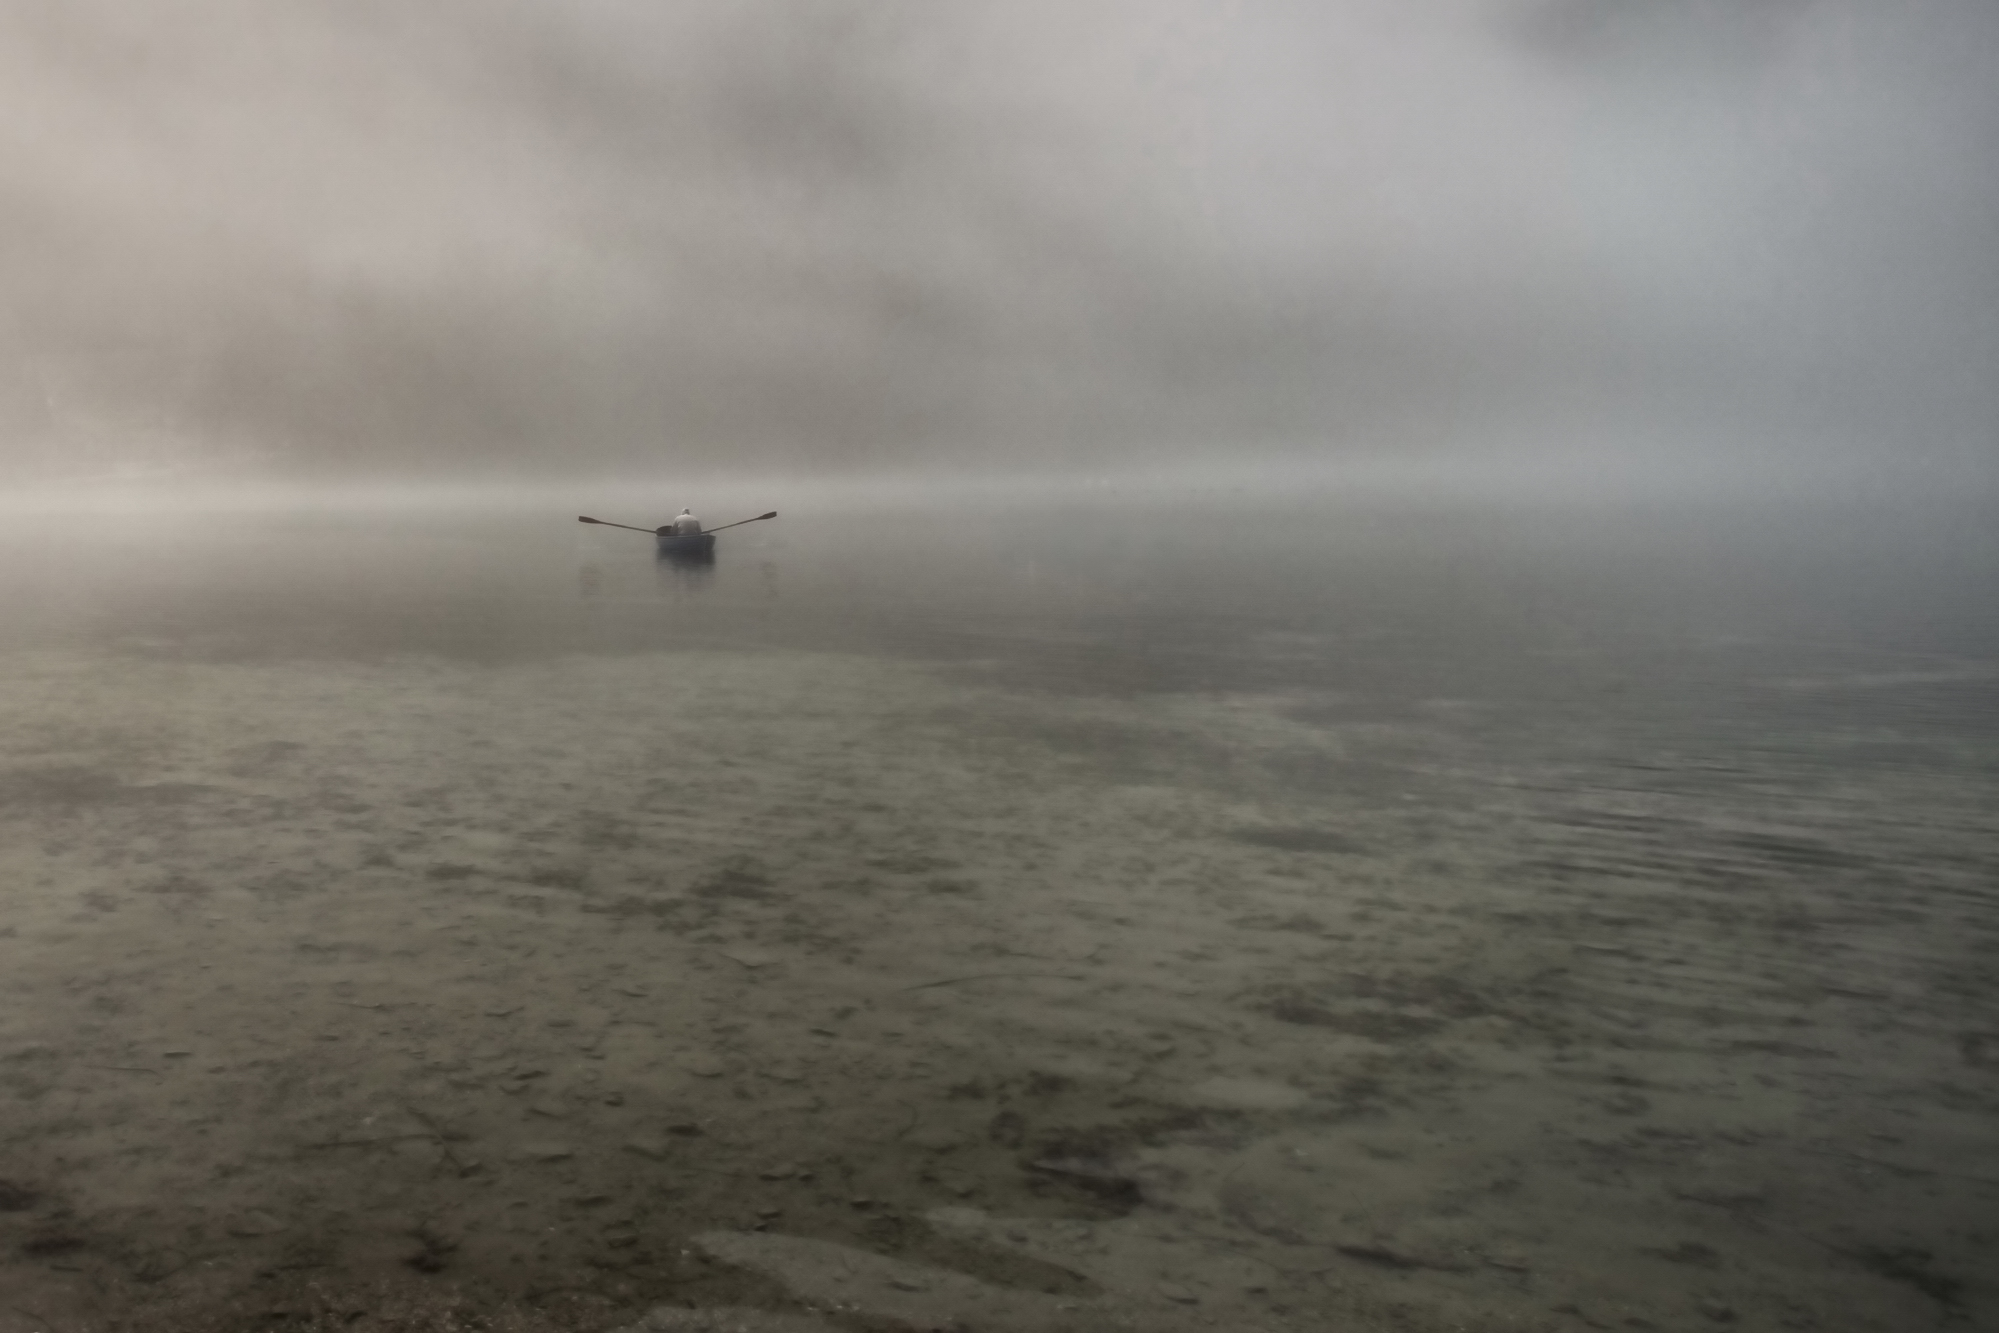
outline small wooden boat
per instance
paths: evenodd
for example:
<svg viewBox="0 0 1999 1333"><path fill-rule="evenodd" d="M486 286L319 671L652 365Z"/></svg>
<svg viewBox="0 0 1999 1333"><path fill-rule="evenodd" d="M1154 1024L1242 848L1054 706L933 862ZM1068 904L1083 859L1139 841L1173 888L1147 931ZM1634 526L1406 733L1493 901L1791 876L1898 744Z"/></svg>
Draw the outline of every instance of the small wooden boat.
<svg viewBox="0 0 1999 1333"><path fill-rule="evenodd" d="M755 517L724 525L706 532L681 535L674 532L672 525L664 525L656 529L649 529L611 522L587 516L579 516L580 523L651 533L655 538L660 557L693 562L712 561L716 542L715 533L728 528L778 517L776 510Z"/></svg>
<svg viewBox="0 0 1999 1333"><path fill-rule="evenodd" d="M661 528L655 532L658 552L663 555L697 558L712 555L716 544L716 536L712 533L677 535L668 528Z"/></svg>

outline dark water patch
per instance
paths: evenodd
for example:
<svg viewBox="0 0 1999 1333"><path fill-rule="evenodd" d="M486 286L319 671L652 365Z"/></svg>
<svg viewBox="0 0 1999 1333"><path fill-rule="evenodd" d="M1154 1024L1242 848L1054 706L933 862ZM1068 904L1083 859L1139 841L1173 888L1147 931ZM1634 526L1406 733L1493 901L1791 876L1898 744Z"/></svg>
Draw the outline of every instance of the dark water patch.
<svg viewBox="0 0 1999 1333"><path fill-rule="evenodd" d="M293 942L293 951L303 959L315 962L329 963L339 961L369 961L379 957L381 951L374 945L365 941L304 938Z"/></svg>
<svg viewBox="0 0 1999 1333"><path fill-rule="evenodd" d="M1255 915L1236 919L1230 923L1239 929L1284 932L1321 936L1329 934L1329 927L1321 920L1306 913L1298 912L1287 916L1269 915Z"/></svg>
<svg viewBox="0 0 1999 1333"><path fill-rule="evenodd" d="M214 889L206 883L178 874L174 874L141 887L140 891L169 899L190 900L204 899L212 895Z"/></svg>
<svg viewBox="0 0 1999 1333"><path fill-rule="evenodd" d="M706 900L735 900L762 901L774 898L773 881L760 865L745 858L724 865L696 885L692 891L693 896Z"/></svg>
<svg viewBox="0 0 1999 1333"><path fill-rule="evenodd" d="M1495 1012L1495 1006L1473 987L1452 976L1382 976L1359 974L1348 979L1339 989L1342 993L1358 998L1377 1000L1404 1007L1419 1007L1452 1019L1482 1017Z"/></svg>
<svg viewBox="0 0 1999 1333"><path fill-rule="evenodd" d="M1758 858L1783 864L1817 868L1865 868L1875 863L1870 857L1833 847L1821 842L1759 834L1739 834L1727 839L1731 844L1753 854Z"/></svg>
<svg viewBox="0 0 1999 1333"><path fill-rule="evenodd" d="M634 895L626 895L608 903L600 904L585 902L579 910L587 914L598 914L624 919L646 916L661 919L663 927L667 918L677 915L684 906L680 899L665 897L645 897Z"/></svg>
<svg viewBox="0 0 1999 1333"><path fill-rule="evenodd" d="M232 761L224 770L232 776L244 778L268 776L306 748L303 743L281 740L277 740L241 747L232 752Z"/></svg>
<svg viewBox="0 0 1999 1333"><path fill-rule="evenodd" d="M1959 1304L1964 1283L1962 1279L1936 1270L1933 1266L1933 1256L1928 1250L1912 1247L1877 1247L1869 1246L1843 1252L1867 1270L1887 1279L1910 1285L1943 1305L1953 1307Z"/></svg>
<svg viewBox="0 0 1999 1333"><path fill-rule="evenodd" d="M609 851L629 851L640 847L642 840L635 826L629 821L601 811L586 811L578 823L575 836L578 843L584 847Z"/></svg>
<svg viewBox="0 0 1999 1333"><path fill-rule="evenodd" d="M131 783L107 769L82 765L55 764L27 766L0 771L0 806L77 808L87 806L143 804L171 805L185 802L217 789L203 784L167 782L147 784Z"/></svg>
<svg viewBox="0 0 1999 1333"><path fill-rule="evenodd" d="M1313 997L1297 994L1279 994L1251 1007L1255 1010L1284 1023L1326 1029L1387 1044L1397 1043L1432 1034L1443 1026L1442 1019L1373 1008L1332 1008Z"/></svg>
<svg viewBox="0 0 1999 1333"><path fill-rule="evenodd" d="M1555 826L1656 837L1678 836L1692 826L1687 820L1666 816L1580 809L1552 814L1544 817L1545 822Z"/></svg>
<svg viewBox="0 0 1999 1333"><path fill-rule="evenodd" d="M1369 849L1345 834L1327 830L1295 826L1235 829L1225 835L1232 840L1250 845L1290 852L1350 855L1364 855Z"/></svg>
<svg viewBox="0 0 1999 1333"><path fill-rule="evenodd" d="M1650 872L1635 871L1604 861L1591 861L1569 858L1544 857L1510 863L1497 868L1496 873L1504 877L1533 881L1546 879L1562 882L1585 877L1613 877L1626 876L1643 879L1654 878Z"/></svg>
<svg viewBox="0 0 1999 1333"><path fill-rule="evenodd" d="M36 1100L54 1088L61 1062L57 1052L48 1045L36 1044L20 1048L0 1057L0 1088L9 1091L23 1100Z"/></svg>
<svg viewBox="0 0 1999 1333"><path fill-rule="evenodd" d="M898 874L912 875L959 869L960 862L926 855L902 853L868 859L866 863L869 867Z"/></svg>
<svg viewBox="0 0 1999 1333"><path fill-rule="evenodd" d="M1796 1042L1779 1039L1738 1039L1722 1043L1721 1049L1731 1052L1748 1053L1800 1059L1835 1059L1838 1053L1828 1048L1809 1046ZM1731 1021L1740 1023L1746 1020L1746 1014L1731 1015Z"/></svg>
<svg viewBox="0 0 1999 1333"><path fill-rule="evenodd" d="M72 1255L87 1248L88 1242L82 1237L72 1232L59 1230L36 1233L22 1242L20 1250L23 1255L37 1259L57 1258Z"/></svg>
<svg viewBox="0 0 1999 1333"><path fill-rule="evenodd" d="M1414 1270L1425 1269L1450 1272L1470 1271L1472 1264L1467 1260L1444 1254L1423 1253L1394 1247L1378 1242L1364 1243L1343 1243L1333 1246L1338 1253L1371 1264L1395 1270Z"/></svg>
<svg viewBox="0 0 1999 1333"><path fill-rule="evenodd" d="M1074 1203L1091 1204L1082 1210L1106 1216L1124 1216L1145 1201L1139 1182L1117 1164L1134 1148L1159 1144L1168 1136L1201 1129L1210 1119L1204 1112L1178 1107L1156 1109L1149 1114L1123 1115L1093 1123L1072 1123L1047 1130L1031 1139L1033 1146L1020 1163L1031 1191L1045 1195L1053 1193Z"/></svg>
<svg viewBox="0 0 1999 1333"><path fill-rule="evenodd" d="M1119 1171L1102 1159L1069 1156L1040 1158L1026 1163L1024 1167L1033 1182L1044 1185L1053 1185L1085 1197L1109 1211L1111 1216L1122 1216L1135 1209L1144 1199L1137 1180Z"/></svg>

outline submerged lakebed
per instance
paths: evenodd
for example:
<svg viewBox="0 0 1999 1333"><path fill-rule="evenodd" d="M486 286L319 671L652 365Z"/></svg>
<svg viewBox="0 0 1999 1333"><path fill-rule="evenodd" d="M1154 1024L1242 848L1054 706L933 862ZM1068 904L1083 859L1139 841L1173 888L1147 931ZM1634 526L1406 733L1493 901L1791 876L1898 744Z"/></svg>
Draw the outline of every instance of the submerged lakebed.
<svg viewBox="0 0 1999 1333"><path fill-rule="evenodd" d="M740 1327L1202 1328L1896 1328L1999 1313L1987 1264L1999 1187L1999 903L1999 643L1962 545L1731 513L1565 517L1441 511L1205 515L1127 510L889 516L868 532L787 512L724 537L714 567L659 564L644 536L577 532L571 515L156 516L85 534L53 522L12 535L0 595L0 1327L365 1328L431 1308L520 1328L619 1328L663 1307L764 1311ZM653 1315L653 1328L721 1327L720 1317Z"/></svg>

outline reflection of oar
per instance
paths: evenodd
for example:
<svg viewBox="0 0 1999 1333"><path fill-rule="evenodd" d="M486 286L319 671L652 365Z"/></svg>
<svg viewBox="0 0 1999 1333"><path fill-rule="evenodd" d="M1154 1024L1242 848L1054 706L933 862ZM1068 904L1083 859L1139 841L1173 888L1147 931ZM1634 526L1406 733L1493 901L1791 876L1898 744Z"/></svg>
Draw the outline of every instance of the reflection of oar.
<svg viewBox="0 0 1999 1333"><path fill-rule="evenodd" d="M657 531L664 531L665 529L658 530L634 527L630 525L617 524L587 516L579 516L578 521L582 523L605 526L610 526L630 530L644 532L650 535L657 535Z"/></svg>

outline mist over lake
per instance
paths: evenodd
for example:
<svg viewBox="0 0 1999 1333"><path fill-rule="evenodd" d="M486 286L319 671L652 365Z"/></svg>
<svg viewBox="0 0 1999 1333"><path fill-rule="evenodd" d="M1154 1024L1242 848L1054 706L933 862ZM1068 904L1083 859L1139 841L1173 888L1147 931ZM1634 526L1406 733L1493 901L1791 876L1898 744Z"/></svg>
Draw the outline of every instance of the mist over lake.
<svg viewBox="0 0 1999 1333"><path fill-rule="evenodd" d="M1999 7L1986 0L673 0L0 1L0 1333L1098 1333L1995 1327L1999 588Z"/></svg>

